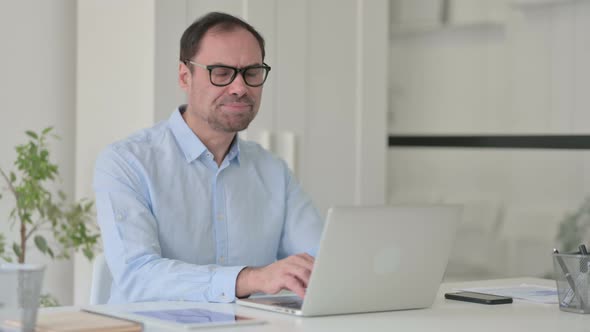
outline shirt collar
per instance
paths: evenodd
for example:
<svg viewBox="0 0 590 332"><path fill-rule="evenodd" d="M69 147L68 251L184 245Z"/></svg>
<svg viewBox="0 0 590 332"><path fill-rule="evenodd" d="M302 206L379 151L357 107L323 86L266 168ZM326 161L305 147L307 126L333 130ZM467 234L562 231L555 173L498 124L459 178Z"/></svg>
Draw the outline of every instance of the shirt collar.
<svg viewBox="0 0 590 332"><path fill-rule="evenodd" d="M182 113L186 110L186 105L181 105L173 112L168 121L168 125L188 163L189 163L198 158L207 151L207 147L202 142L193 132L182 117ZM227 156L228 161L236 160L239 165L240 162L240 149L241 141L237 135L236 135L230 146Z"/></svg>
<svg viewBox="0 0 590 332"><path fill-rule="evenodd" d="M241 161L240 150L240 146L242 143L241 139L240 139L238 134L236 134L230 146L229 153L228 151L227 157L228 161L232 162L234 159L239 166Z"/></svg>

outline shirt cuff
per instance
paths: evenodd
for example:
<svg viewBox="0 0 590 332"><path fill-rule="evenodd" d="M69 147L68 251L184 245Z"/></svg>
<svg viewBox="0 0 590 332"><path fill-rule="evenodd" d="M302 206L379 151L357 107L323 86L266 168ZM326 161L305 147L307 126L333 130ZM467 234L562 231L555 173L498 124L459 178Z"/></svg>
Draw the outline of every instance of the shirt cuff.
<svg viewBox="0 0 590 332"><path fill-rule="evenodd" d="M237 276L246 266L234 266L230 267L223 267L218 269L213 276L209 296L209 302L229 303L235 301L236 297L235 295Z"/></svg>

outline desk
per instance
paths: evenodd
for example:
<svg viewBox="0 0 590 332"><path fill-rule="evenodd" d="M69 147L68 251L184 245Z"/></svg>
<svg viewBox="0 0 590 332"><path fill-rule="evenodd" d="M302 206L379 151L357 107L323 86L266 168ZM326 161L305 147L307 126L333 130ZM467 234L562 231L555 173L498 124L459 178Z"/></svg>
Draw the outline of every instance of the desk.
<svg viewBox="0 0 590 332"><path fill-rule="evenodd" d="M512 331L559 332L590 331L590 315L575 314L560 311L557 305L537 304L515 300L513 304L491 306L457 301L445 300L444 293L458 288L518 285L523 283L555 287L555 281L532 278L519 278L442 284L433 306L427 309L333 316L304 318L243 307L233 304L204 304L185 302L136 303L125 305L94 306L125 311L147 309L198 307L214 310L229 310L234 309L237 314L261 318L267 321L266 325L247 326L228 328L214 328L206 331L220 331L261 332L270 331L293 332L297 331L314 332L337 331L365 332L380 331L451 331L455 332L470 331L488 331L499 332ZM170 330L146 324L146 332L166 331ZM197 329L193 331L205 331L205 329Z"/></svg>

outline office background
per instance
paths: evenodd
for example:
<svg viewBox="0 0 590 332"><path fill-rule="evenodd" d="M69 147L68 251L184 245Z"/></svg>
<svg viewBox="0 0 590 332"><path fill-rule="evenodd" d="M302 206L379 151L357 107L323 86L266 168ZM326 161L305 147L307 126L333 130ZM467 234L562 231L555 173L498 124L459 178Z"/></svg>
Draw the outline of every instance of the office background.
<svg viewBox="0 0 590 332"><path fill-rule="evenodd" d="M149 0L51 0L1 0L0 5L0 124L0 166L9 168L15 155L14 146L25 139L24 131L54 125L62 140L51 143L53 158L59 164L64 191L72 197L92 197L91 181L94 158L107 144L166 118L184 98L176 83L178 40L186 25L209 10L220 10L246 17L267 38L267 62L273 67L258 117L244 136L259 142L286 159L323 214L331 204L379 204L387 202L458 202L466 205L458 240L447 273L447 279L470 279L509 276L542 276L551 270L549 255L561 219L580 205L590 189L590 154L583 150L431 148L387 147L387 135L478 134L586 134L590 128L590 61L590 0L321 0L294 1L284 0ZM29 260L49 262L44 288L56 295L62 304L86 304L89 290L90 266L81 256L69 262L52 262L33 253ZM0 199L0 216L8 216L11 201ZM8 231L8 225L1 221L0 230Z"/></svg>

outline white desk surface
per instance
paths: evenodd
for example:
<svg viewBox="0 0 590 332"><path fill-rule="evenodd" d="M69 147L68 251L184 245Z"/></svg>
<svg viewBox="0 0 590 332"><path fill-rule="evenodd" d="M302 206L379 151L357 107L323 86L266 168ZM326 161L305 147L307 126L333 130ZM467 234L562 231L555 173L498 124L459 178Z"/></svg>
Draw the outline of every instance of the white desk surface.
<svg viewBox="0 0 590 332"><path fill-rule="evenodd" d="M493 305L485 305L444 299L444 293L460 288L475 287L486 287L528 284L555 287L555 282L551 280L528 278L519 278L442 284L433 306L427 309L396 311L375 313L304 318L239 306L235 304L203 304L187 302L157 302L117 305L95 306L114 310L130 311L135 310L196 307L222 311L233 310L238 314L262 319L268 321L263 325L229 327L206 329L197 329L193 331L240 331L244 332L257 331L282 331L286 332L297 331L350 331L359 332L382 331L451 331L455 332L468 331L492 331L497 332L512 331L559 332L590 331L590 314L585 315L560 311L557 305L538 304L516 300L513 304ZM146 324L146 332L162 331L171 331L157 326Z"/></svg>

